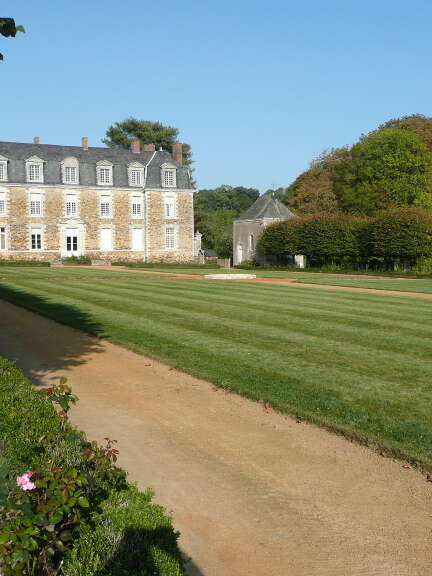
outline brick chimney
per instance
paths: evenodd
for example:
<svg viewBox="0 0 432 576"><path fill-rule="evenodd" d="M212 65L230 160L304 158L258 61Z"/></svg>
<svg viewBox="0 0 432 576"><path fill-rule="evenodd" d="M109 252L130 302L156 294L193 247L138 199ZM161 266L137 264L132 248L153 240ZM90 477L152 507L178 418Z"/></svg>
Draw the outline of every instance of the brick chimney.
<svg viewBox="0 0 432 576"><path fill-rule="evenodd" d="M88 137L82 137L82 149L84 150L88 150L89 147L88 142Z"/></svg>
<svg viewBox="0 0 432 576"><path fill-rule="evenodd" d="M182 165L183 161L182 160L182 143L177 141L173 143L172 150L172 155L175 161L181 165Z"/></svg>
<svg viewBox="0 0 432 576"><path fill-rule="evenodd" d="M33 138L33 143L36 144L40 144L40 138L41 137L37 136Z"/></svg>
<svg viewBox="0 0 432 576"><path fill-rule="evenodd" d="M143 149L145 151L151 151L151 152L155 151L155 145L153 144L144 144Z"/></svg>
<svg viewBox="0 0 432 576"><path fill-rule="evenodd" d="M133 153L139 154L140 152L140 140L138 139L134 139L131 141L131 145L130 148Z"/></svg>

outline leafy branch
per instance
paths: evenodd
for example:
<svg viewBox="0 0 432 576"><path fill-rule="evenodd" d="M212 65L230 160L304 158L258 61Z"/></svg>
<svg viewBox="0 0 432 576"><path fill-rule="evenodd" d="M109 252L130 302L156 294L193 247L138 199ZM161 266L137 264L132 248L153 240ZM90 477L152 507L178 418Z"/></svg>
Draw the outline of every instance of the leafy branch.
<svg viewBox="0 0 432 576"><path fill-rule="evenodd" d="M7 37L15 37L18 31L19 32L25 33L25 28L21 25L16 25L14 19L10 18L0 17L0 35ZM4 58L2 53L0 53L0 60L3 60Z"/></svg>

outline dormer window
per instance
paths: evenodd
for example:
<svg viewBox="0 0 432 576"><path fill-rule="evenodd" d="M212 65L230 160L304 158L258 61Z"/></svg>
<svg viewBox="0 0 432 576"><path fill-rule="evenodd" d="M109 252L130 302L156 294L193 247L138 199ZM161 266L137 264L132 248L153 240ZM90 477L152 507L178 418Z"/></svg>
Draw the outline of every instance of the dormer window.
<svg viewBox="0 0 432 576"><path fill-rule="evenodd" d="M34 156L26 160L26 171L27 181L33 183L43 183L43 160L35 156Z"/></svg>
<svg viewBox="0 0 432 576"><path fill-rule="evenodd" d="M161 166L161 175L162 187L176 187L176 168L173 164L166 163Z"/></svg>
<svg viewBox="0 0 432 576"><path fill-rule="evenodd" d="M112 164L107 161L101 161L96 164L97 180L97 184L106 186L113 184L113 168Z"/></svg>
<svg viewBox="0 0 432 576"><path fill-rule="evenodd" d="M79 167L78 162L75 158L71 157L66 159L61 163L62 177L62 182L65 184L79 184Z"/></svg>
<svg viewBox="0 0 432 576"><path fill-rule="evenodd" d="M0 182L6 182L8 179L8 173L7 169L8 165L8 159L0 155Z"/></svg>
<svg viewBox="0 0 432 576"><path fill-rule="evenodd" d="M144 184L144 167L139 162L136 162L129 164L128 169L129 182L129 186L134 187L142 187Z"/></svg>

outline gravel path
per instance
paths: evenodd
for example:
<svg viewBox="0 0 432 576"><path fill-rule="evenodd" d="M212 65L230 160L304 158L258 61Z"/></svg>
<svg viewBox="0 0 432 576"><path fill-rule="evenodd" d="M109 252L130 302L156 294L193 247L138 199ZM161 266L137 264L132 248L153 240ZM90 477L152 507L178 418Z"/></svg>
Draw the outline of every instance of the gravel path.
<svg viewBox="0 0 432 576"><path fill-rule="evenodd" d="M432 486L416 471L316 427L267 411L260 405L217 389L210 384L176 371L155 361L94 338L4 302L0 302L0 353L17 361L37 384L47 384L65 375L80 398L78 406L72 410L72 421L93 439L114 438L119 441L120 463L142 487L154 487L157 500L173 512L175 526L183 533L179 542L186 555L193 558L188 570L191 575L216 576L424 576L432 571Z"/></svg>

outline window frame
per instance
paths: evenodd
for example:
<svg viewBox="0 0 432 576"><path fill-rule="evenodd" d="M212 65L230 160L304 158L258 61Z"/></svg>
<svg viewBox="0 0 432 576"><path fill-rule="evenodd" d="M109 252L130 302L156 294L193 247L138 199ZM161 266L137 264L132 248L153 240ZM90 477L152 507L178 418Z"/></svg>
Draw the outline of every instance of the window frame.
<svg viewBox="0 0 432 576"><path fill-rule="evenodd" d="M101 194L99 198L99 214L100 218L108 219L112 219L113 217L113 200L111 195L109 194ZM103 206L106 206L104 205L108 206L108 213L104 215L104 211Z"/></svg>
<svg viewBox="0 0 432 576"><path fill-rule="evenodd" d="M103 160L96 164L96 180L98 186L113 186L113 164L107 161ZM109 181L102 181L101 176L103 172L104 174L106 169L109 175Z"/></svg>
<svg viewBox="0 0 432 576"><path fill-rule="evenodd" d="M3 205L3 210L0 209L0 214L0 217L4 217L8 216L8 190L5 188L0 187L0 207L1 209L2 203Z"/></svg>
<svg viewBox="0 0 432 576"><path fill-rule="evenodd" d="M64 159L61 163L62 183L65 184L72 184L79 185L79 164L78 160L74 157L69 157ZM71 169L75 170L75 180L68 180L66 176L67 176L68 170L72 170Z"/></svg>
<svg viewBox="0 0 432 576"><path fill-rule="evenodd" d="M40 218L44 216L44 197L43 193L39 190L29 190L28 195L29 193L28 202L28 212L30 217L35 218ZM39 203L39 212L33 212L32 205L37 202ZM31 198L34 196L39 196L38 200Z"/></svg>
<svg viewBox="0 0 432 576"><path fill-rule="evenodd" d="M26 160L26 181L29 183L44 183L44 161L36 156L32 156ZM35 179L30 178L32 167L38 167L39 171L39 178Z"/></svg>
<svg viewBox="0 0 432 576"><path fill-rule="evenodd" d="M79 200L78 193L74 191L65 191L65 199L64 201L65 205L64 209L66 218L79 218ZM69 211L68 206L70 204L75 204L75 211Z"/></svg>
<svg viewBox="0 0 432 576"><path fill-rule="evenodd" d="M0 154L0 182L8 182L8 159Z"/></svg>
<svg viewBox="0 0 432 576"><path fill-rule="evenodd" d="M39 252L43 250L43 231L41 227L31 227L30 230L30 250L33 252ZM33 247L33 236L35 236L35 241L36 247ZM37 235L39 237L39 241L37 244ZM36 245L39 244L39 246Z"/></svg>
<svg viewBox="0 0 432 576"><path fill-rule="evenodd" d="M166 163L161 166L161 188L177 188L177 168L174 164L170 163ZM172 183L166 183L166 177L170 175L172 176Z"/></svg>
<svg viewBox="0 0 432 576"><path fill-rule="evenodd" d="M143 219L144 217L143 210L144 212L144 204L142 195L132 195L131 198L131 215L132 219ZM135 207L139 207L139 210L135 212Z"/></svg>
<svg viewBox="0 0 432 576"><path fill-rule="evenodd" d="M139 162L133 162L128 165L128 183L130 187L139 188L144 188L144 166ZM133 179L133 174L138 172L139 176L139 182L134 184Z"/></svg>
<svg viewBox="0 0 432 576"><path fill-rule="evenodd" d="M165 194L164 197L164 218L168 220L175 220L177 217L177 200L175 195L173 194ZM173 208L172 209L172 214L169 214L169 207Z"/></svg>
<svg viewBox="0 0 432 576"><path fill-rule="evenodd" d="M164 241L165 251L167 252L171 252L176 250L177 248L177 231L175 226L171 225L166 225L165 228L165 237ZM169 240L170 236L168 233L169 230L172 230L172 234L171 236L172 242L172 246L170 245Z"/></svg>
<svg viewBox="0 0 432 576"><path fill-rule="evenodd" d="M8 233L7 226L3 224L0 224L0 252L4 252L8 251ZM2 247L2 240L4 244L4 247Z"/></svg>

